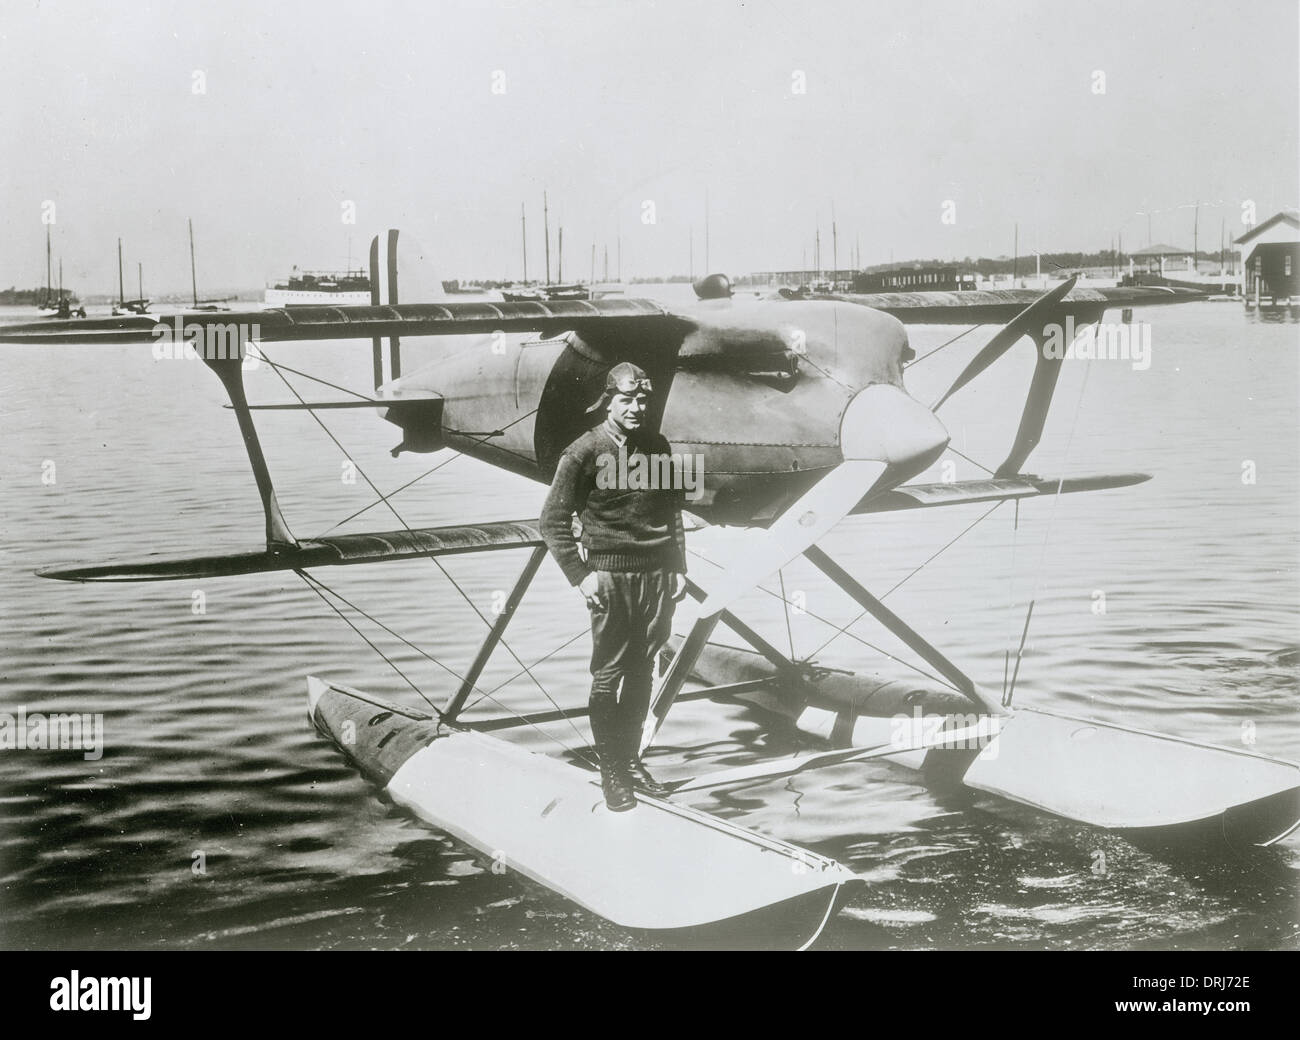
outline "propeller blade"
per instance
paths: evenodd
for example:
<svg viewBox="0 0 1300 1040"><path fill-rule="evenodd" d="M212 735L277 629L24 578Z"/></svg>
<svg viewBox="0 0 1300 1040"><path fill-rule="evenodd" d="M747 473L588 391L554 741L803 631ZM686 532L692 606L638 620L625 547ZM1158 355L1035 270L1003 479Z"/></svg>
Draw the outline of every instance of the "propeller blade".
<svg viewBox="0 0 1300 1040"><path fill-rule="evenodd" d="M1034 371L1021 420L1011 449L1007 457L995 472L995 480L1017 475L1031 452L1037 445L1043 431L1063 361L1058 358L1049 359L1040 354Z"/></svg>
<svg viewBox="0 0 1300 1040"><path fill-rule="evenodd" d="M735 542L718 580L709 585L706 598L692 614L689 605L680 609L678 621L689 620L688 635L661 681L643 731L641 747L649 746L724 609L813 546L867 496L886 492L929 466L948 444L949 436L932 412L894 385L876 384L859 391L849 403L841 420L840 443L844 461L815 483L767 529Z"/></svg>
<svg viewBox="0 0 1300 1040"><path fill-rule="evenodd" d="M738 539L731 559L727 561L721 579L711 584L706 598L699 608L699 617L704 618L718 614L762 581L795 559L839 523L876 484L889 468L887 463L877 461L847 460L825 476L782 514L766 531L756 533L754 537Z"/></svg>
<svg viewBox="0 0 1300 1040"><path fill-rule="evenodd" d="M934 414L900 388L878 383L856 393L841 418L840 445L844 461L809 489L766 530L737 545L721 579L712 586L698 613L702 619L715 615L815 544L868 496L889 490L927 468L948 444L949 436Z"/></svg>
<svg viewBox="0 0 1300 1040"><path fill-rule="evenodd" d="M1023 336L1038 324L1074 287L1077 277L1075 276L1040 297L1018 314L991 339L972 360L933 407L936 411L949 398L992 364Z"/></svg>

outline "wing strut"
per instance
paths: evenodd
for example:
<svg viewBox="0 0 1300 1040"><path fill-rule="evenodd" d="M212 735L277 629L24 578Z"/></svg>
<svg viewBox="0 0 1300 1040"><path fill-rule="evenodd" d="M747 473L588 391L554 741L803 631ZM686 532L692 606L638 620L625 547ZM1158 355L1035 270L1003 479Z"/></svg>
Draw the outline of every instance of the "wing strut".
<svg viewBox="0 0 1300 1040"><path fill-rule="evenodd" d="M209 358L210 351L199 352L207 366L217 375L226 391L238 421L239 427L253 472L265 515L267 548L270 553L297 547L297 541L291 533L278 504L270 474L260 443L245 392L243 380L243 343L237 358Z"/></svg>

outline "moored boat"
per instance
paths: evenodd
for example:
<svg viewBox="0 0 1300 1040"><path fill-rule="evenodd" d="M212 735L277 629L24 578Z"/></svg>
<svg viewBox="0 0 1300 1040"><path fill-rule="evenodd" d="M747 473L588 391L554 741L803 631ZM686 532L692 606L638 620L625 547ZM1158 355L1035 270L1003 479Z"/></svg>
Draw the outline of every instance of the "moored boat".
<svg viewBox="0 0 1300 1040"><path fill-rule="evenodd" d="M308 304L344 306L355 305L369 305L371 301L371 279L363 270L348 270L340 272L318 271L301 271L295 267L288 279L276 283L265 290L265 301L268 305L287 306Z"/></svg>

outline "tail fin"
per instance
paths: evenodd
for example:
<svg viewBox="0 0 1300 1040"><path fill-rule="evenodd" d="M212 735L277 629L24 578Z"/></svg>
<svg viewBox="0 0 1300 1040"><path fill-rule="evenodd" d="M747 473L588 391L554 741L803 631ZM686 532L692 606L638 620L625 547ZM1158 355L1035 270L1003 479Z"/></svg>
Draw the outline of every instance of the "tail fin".
<svg viewBox="0 0 1300 1040"><path fill-rule="evenodd" d="M390 229L372 239L369 258L371 305L395 305L401 303L417 303L440 302L448 298L432 264L429 254L410 236L401 236L398 229ZM382 339L372 339L373 373L376 388L401 376L400 337L389 337L387 377L385 371Z"/></svg>

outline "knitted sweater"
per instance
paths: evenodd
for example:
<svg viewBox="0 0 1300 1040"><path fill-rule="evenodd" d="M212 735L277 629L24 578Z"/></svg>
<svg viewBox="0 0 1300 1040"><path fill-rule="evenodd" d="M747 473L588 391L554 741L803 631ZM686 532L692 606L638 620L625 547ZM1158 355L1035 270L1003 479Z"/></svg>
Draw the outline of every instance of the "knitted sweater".
<svg viewBox="0 0 1300 1040"><path fill-rule="evenodd" d="M682 490L679 481L644 480L651 467L661 476L670 472L664 458L672 452L667 439L657 433L635 433L621 446L602 425L581 435L562 454L539 521L543 539L570 583L576 586L593 570L642 572L663 569L685 574L685 543L681 515ZM587 561L582 560L571 519L576 512L582 525L581 544L587 549Z"/></svg>

